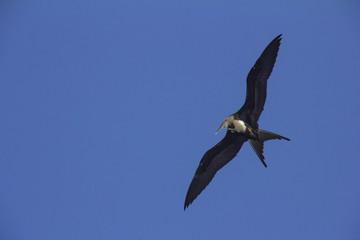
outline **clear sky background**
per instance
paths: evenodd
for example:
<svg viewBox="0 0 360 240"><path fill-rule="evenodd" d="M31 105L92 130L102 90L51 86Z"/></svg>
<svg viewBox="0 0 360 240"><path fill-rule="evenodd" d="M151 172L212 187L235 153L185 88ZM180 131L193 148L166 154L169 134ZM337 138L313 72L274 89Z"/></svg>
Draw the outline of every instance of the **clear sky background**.
<svg viewBox="0 0 360 240"><path fill-rule="evenodd" d="M137 239L294 239L360 240L360 159L357 151L360 147L360 2L354 1L90 1L23 1L1 0L0 8L0 240ZM265 153L268 169L264 167L247 142L237 157L220 171L206 189L184 213L183 206L188 187L203 154L223 138L226 131L213 135L225 117L239 109L245 100L247 74L268 43L281 32L283 38L276 64L268 83L268 97L259 127L291 138L291 142L273 141L265 143Z"/></svg>

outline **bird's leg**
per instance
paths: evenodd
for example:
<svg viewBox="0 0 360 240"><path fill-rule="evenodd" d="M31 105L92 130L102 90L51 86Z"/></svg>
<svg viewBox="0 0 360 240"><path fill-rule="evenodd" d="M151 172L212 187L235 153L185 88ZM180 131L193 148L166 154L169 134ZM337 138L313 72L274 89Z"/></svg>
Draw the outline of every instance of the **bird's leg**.
<svg viewBox="0 0 360 240"><path fill-rule="evenodd" d="M228 127L228 131L229 130L233 133L237 132L236 131L236 129L232 127Z"/></svg>
<svg viewBox="0 0 360 240"><path fill-rule="evenodd" d="M232 124L229 124L228 129L229 130L232 132L236 132L236 130L234 124L230 123Z"/></svg>

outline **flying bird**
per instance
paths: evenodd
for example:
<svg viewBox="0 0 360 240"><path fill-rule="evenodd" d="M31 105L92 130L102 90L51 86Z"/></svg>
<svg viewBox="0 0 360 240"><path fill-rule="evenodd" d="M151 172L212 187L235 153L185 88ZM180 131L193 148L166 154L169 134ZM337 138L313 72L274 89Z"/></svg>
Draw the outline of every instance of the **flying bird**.
<svg viewBox="0 0 360 240"><path fill-rule="evenodd" d="M290 142L290 139L274 133L259 129L258 122L260 116L264 108L267 92L267 81L273 69L277 57L282 35L280 34L267 46L250 71L247 77L247 87L245 103L237 112L226 117L220 126L216 133L217 133L223 128L227 129L225 137L217 144L212 148L206 152L202 158L193 178L187 193L184 206L184 210L189 206L211 181L217 172L235 157L245 142L249 141L253 149L265 167L267 167L263 153L264 142L273 139L284 139Z"/></svg>

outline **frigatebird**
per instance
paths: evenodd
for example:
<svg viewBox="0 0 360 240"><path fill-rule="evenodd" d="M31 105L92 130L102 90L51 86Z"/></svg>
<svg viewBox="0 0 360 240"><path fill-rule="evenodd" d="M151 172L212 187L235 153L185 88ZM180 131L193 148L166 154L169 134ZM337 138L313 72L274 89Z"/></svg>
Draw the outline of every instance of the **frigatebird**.
<svg viewBox="0 0 360 240"><path fill-rule="evenodd" d="M212 148L206 152L202 158L190 185L185 199L184 210L189 206L211 181L217 172L235 157L245 142L249 141L253 149L262 162L265 167L267 167L263 153L264 142L273 139L284 139L290 142L290 139L274 133L259 129L258 122L260 116L264 108L267 92L267 81L273 69L277 57L282 35L280 34L267 46L250 71L247 77L247 89L245 102L241 108L235 113L228 116L222 123L216 134L223 128L228 128L225 137L217 144Z"/></svg>

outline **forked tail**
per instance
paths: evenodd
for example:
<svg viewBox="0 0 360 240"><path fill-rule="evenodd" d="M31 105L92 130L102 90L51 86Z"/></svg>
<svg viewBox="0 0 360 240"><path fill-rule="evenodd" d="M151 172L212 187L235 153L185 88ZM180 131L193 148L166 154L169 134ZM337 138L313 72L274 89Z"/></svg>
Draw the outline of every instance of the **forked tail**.
<svg viewBox="0 0 360 240"><path fill-rule="evenodd" d="M263 155L264 142L268 140L277 139L281 140L282 139L286 139L284 140L290 141L290 139L274 133L259 129L258 130L258 140L249 140L250 143L252 147L266 168L267 166L267 165L264 160L265 158Z"/></svg>

